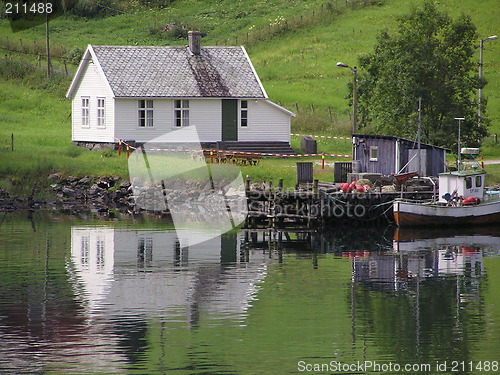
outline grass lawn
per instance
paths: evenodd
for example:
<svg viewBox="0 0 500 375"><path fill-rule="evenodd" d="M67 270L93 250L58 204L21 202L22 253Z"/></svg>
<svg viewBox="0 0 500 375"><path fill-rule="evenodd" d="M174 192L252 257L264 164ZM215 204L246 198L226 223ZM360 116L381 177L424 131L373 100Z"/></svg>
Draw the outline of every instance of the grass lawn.
<svg viewBox="0 0 500 375"><path fill-rule="evenodd" d="M359 56L372 51L377 36L383 29L394 30L397 17L407 13L411 5L418 5L425 1L383 0L369 7L345 8L345 0L288 1L274 0L249 0L244 4L234 0L177 0L164 9L146 9L124 8L127 14L92 19L61 17L51 21L51 38L54 53L59 55L77 48L83 49L87 44L158 45L186 44L186 40L176 40L156 31L164 24L176 22L207 33L203 40L206 45L245 44L250 57L271 99L298 114L292 124L292 132L319 135L349 135L351 110L346 99L348 82L352 81L352 72L334 66L338 60L355 66ZM29 81L21 75L14 80L1 80L0 85L0 187L19 192L30 192L34 183L42 184L47 175L57 171L67 175L128 176L127 160L123 155L120 159L114 152L91 152L71 145L70 101L63 98L71 77L62 78L47 85L42 78ZM456 19L462 12L470 15L481 38L498 33L497 0L450 0L437 5ZM488 114L492 122L490 133L500 134L500 40L485 42L484 75L488 82L482 94L488 99ZM322 162L319 158L262 159L259 165L242 167L243 176L249 175L254 181L284 179L286 186L295 186L295 162L312 160L319 171ZM0 48L6 43L19 44L22 38L24 46L39 44L43 51L44 25L13 34L7 21L0 19ZM350 141L318 139L318 153L351 154ZM500 145L491 137L486 139L481 151L487 159L500 159ZM317 172L315 177L323 181L331 181L334 160L345 161L350 159L327 157L325 161L329 172ZM488 184L500 183L500 166L492 165L488 167ZM292 145L298 152L301 139L292 136ZM25 55L31 65L36 63L36 57ZM10 151L12 133L14 137L14 151ZM64 66L55 59L58 70Z"/></svg>

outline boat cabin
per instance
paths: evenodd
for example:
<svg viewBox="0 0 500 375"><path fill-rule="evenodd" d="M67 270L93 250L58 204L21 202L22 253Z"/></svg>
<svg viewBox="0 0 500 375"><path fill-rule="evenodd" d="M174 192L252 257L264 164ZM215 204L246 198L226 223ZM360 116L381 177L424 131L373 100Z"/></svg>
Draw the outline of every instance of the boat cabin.
<svg viewBox="0 0 500 375"><path fill-rule="evenodd" d="M449 172L439 174L439 202L447 202L451 195L452 199L454 196L467 198L470 197L483 199L485 178L486 173L482 170L463 170L459 171Z"/></svg>

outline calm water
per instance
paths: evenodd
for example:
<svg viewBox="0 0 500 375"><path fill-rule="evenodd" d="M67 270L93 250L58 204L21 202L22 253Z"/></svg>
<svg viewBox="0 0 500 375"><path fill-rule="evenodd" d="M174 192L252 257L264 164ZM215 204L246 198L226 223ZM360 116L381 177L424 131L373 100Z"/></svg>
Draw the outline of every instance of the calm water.
<svg viewBox="0 0 500 375"><path fill-rule="evenodd" d="M496 228L479 233L394 232L392 228L339 228L323 233L297 233L241 232L228 234L199 243L200 233L175 232L168 224L151 221L101 221L60 216L0 214L0 374L327 374L375 373L470 374L499 374L500 332L500 230Z"/></svg>

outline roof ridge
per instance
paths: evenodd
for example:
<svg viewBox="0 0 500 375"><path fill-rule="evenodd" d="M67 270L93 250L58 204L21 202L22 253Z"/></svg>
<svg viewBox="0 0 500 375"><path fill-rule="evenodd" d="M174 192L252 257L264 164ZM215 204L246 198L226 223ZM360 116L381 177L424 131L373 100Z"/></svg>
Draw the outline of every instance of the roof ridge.
<svg viewBox="0 0 500 375"><path fill-rule="evenodd" d="M170 46L136 46L114 45L92 45L92 48L122 48L139 49L156 48L160 49L167 48L188 48L188 45ZM230 48L235 48L239 49L243 46L203 46L200 48L215 48L219 49Z"/></svg>

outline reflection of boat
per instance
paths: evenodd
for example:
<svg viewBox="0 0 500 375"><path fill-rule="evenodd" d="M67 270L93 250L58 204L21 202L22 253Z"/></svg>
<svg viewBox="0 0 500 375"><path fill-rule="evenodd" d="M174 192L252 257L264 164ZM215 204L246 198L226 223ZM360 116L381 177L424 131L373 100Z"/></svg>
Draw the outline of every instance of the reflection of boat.
<svg viewBox="0 0 500 375"><path fill-rule="evenodd" d="M393 246L393 250L398 253L403 253L424 251L431 250L448 251L452 249L459 253L464 254L477 253L475 252L498 254L500 253L500 235L499 228L495 226L483 227L466 228L458 230L450 228L421 230L411 230L403 228L398 228L394 235Z"/></svg>
<svg viewBox="0 0 500 375"><path fill-rule="evenodd" d="M439 175L439 192L440 200L436 202L412 202L398 199L394 201L393 206L394 217L398 226L427 226L434 225L445 226L456 225L487 224L500 223L500 200L497 195L492 192L486 192L484 186L484 179L486 172L482 170L461 170L454 172L443 173Z"/></svg>

